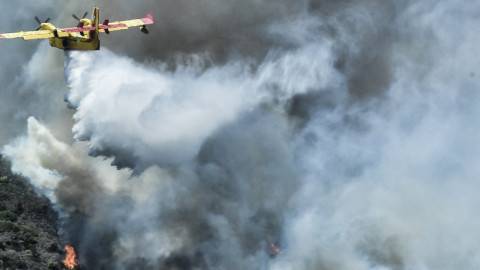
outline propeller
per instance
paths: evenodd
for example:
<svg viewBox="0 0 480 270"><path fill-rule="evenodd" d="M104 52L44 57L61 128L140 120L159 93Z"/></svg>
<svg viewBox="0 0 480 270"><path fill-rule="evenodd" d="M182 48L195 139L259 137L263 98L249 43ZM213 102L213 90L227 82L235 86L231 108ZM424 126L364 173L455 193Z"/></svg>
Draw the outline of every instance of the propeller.
<svg viewBox="0 0 480 270"><path fill-rule="evenodd" d="M77 20L80 21L81 19L79 17L74 14L71 15ZM88 12L85 12L82 18L82 19L86 17L88 14Z"/></svg>
<svg viewBox="0 0 480 270"><path fill-rule="evenodd" d="M41 25L42 23L39 18L36 16L34 17L36 21L40 26L35 30L37 31L41 29ZM50 21L50 18L47 18L43 23L46 23Z"/></svg>

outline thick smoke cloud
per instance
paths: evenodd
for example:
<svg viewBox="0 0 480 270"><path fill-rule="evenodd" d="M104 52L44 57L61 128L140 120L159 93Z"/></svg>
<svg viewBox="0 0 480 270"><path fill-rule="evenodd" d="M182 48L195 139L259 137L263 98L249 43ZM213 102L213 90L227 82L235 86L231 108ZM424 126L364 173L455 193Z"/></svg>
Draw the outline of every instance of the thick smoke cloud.
<svg viewBox="0 0 480 270"><path fill-rule="evenodd" d="M305 9L306 3L302 1L295 2L283 0L279 1L268 0L258 1L254 0L238 1L203 0L199 1L192 0L182 1L168 0L162 1L148 0L142 2L141 7L155 14L156 22L152 27L151 35L145 42L135 42L135 39L144 38L137 30L132 36L118 35L105 42L112 44L128 42L133 46L123 46L120 50L138 58L153 57L165 60L173 69L177 60L182 59L190 54L208 54L215 63L224 63L231 58L244 58L261 59L266 55L271 47L277 47L276 43L265 35L265 30L273 22L287 18L295 17ZM113 2L113 10L110 2L104 5L105 15L112 18L119 16L139 16L132 12L140 9L138 3L122 0Z"/></svg>
<svg viewBox="0 0 480 270"><path fill-rule="evenodd" d="M115 165L121 167L126 166L139 171L152 165L178 165L191 160L196 156L203 142L221 126L232 121L238 116L251 111L260 103L271 103L271 96L274 91L275 103L283 104L296 93L307 92L309 88L322 86L324 80L335 77L335 72L329 69L329 57L325 48L309 46L268 61L258 67L255 73L251 72L250 65L238 62L233 65L210 68L202 73L203 64L199 63L180 68L174 73L148 69L134 64L131 60L113 57L107 50L87 55L80 53L70 53L66 68L68 81L73 90L67 95L71 106L77 108L76 123L73 128L77 139L88 140L93 155L113 156ZM280 77L284 72L292 75L287 77ZM121 112L117 111L119 106L127 108ZM307 55L316 57L314 62ZM129 127L129 131L125 131L125 126ZM126 80L118 80L119 76Z"/></svg>
<svg viewBox="0 0 480 270"><path fill-rule="evenodd" d="M38 189L50 196L62 213L62 237L77 248L82 267L90 269L477 269L480 264L478 197L479 128L478 87L480 4L470 1L442 1L402 2L372 1L303 1L292 4L285 1L245 1L240 4L229 1L145 1L141 6L130 2L104 3L105 16L139 16L125 13L144 7L158 15L150 37L134 33L130 36L112 34L105 43L111 50L66 53L65 77L70 88L66 97L69 108L74 108L73 144L64 139L65 134L33 118L28 119L28 133L5 146L3 152L13 159L14 169L29 177ZM40 58L34 57L26 67L34 74ZM266 249L273 243L283 251L273 256ZM71 128L45 111L52 123ZM36 77L31 85L52 83Z"/></svg>
<svg viewBox="0 0 480 270"><path fill-rule="evenodd" d="M180 164L193 158L204 139L222 124L229 121L245 107L244 103L248 103L249 96L242 86L247 83L242 76L243 71L235 71L236 67L228 68L229 71L211 70L200 75L188 70L174 74L165 74L137 66L131 60L117 58L106 50L88 55L73 52L67 66L67 72L76 69L77 73L67 75L71 87L81 91L71 91L68 96L70 106L78 108L75 117L77 123L74 127L75 137L82 140L89 139L93 155L115 156L115 165L143 169L155 164ZM125 126L131 131L118 138L118 130L125 130ZM117 106L128 106L126 110L119 112ZM230 77L217 80L225 74ZM123 145L122 149L117 149L119 144ZM234 74L240 78L233 78ZM98 82L105 82L100 86Z"/></svg>

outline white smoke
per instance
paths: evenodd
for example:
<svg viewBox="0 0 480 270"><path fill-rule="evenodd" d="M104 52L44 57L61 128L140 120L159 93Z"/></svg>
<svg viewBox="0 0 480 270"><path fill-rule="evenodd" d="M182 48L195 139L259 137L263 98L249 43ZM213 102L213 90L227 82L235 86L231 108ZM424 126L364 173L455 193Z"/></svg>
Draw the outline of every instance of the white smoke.
<svg viewBox="0 0 480 270"><path fill-rule="evenodd" d="M73 132L76 139L86 141L93 157L87 157L84 143L77 142L72 145L59 142L46 127L30 118L28 134L3 149L13 159L14 169L30 177L36 186L52 192L51 197L69 214L64 220L64 238L77 247L82 265L89 269L303 269L476 269L480 266L479 219L476 214L480 201L477 197L480 150L478 75L480 59L475 52L479 50L480 4L465 0L454 3L446 1L429 1L414 3L330 1L312 1L309 8L283 20L270 22L264 34L282 46L272 46L259 64L236 56L220 66L210 62L208 56L195 54L182 59L191 65L179 64L172 70L160 60L144 64L108 51L67 54L65 73L70 89L66 100L75 110ZM282 254L270 257L266 249L272 243L280 247ZM108 165L111 161L119 167L130 167L134 172L115 169ZM112 158L101 161L99 156Z"/></svg>
<svg viewBox="0 0 480 270"><path fill-rule="evenodd" d="M164 73L142 67L130 60L116 56L106 50L97 53L87 54L73 52L67 66L67 71L73 70L73 75L67 75L72 90L68 97L69 103L78 109L75 115L76 123L73 129L77 139L88 140L94 154L114 154L118 165L143 169L154 164L180 164L191 159L198 151L203 140L222 124L230 120L249 103L248 80L244 81L243 71L237 71L232 66L228 71L210 70L199 75L190 70L180 71L174 74ZM116 151L117 145L123 145L119 150L130 156L124 157ZM76 72L76 67L81 67L81 70Z"/></svg>
<svg viewBox="0 0 480 270"><path fill-rule="evenodd" d="M0 115L2 122L0 133L0 144L3 145L13 138L25 132L25 124L28 118L33 115L42 120L63 139L71 138L70 126L72 113L64 107L63 95L67 90L64 79L61 75L64 67L64 54L59 50L52 50L47 40L37 40L25 41L21 39L4 39L0 44L0 48L3 52L0 56L1 65L0 79L2 83L0 93ZM14 3L7 1L0 1L0 6L4 15L0 20L0 33L7 33L34 30L39 26L34 17L37 16L42 22L50 17L50 22L60 27L69 27L77 23L71 16L72 10L77 10L78 1L63 1L57 0L46 2L27 0L20 3Z"/></svg>
<svg viewBox="0 0 480 270"><path fill-rule="evenodd" d="M66 75L71 90L67 98L71 107L78 108L75 117L76 123L73 128L76 139L88 140L93 155L114 156L114 164L122 167L127 166L140 171L152 165L178 165L190 161L197 155L202 143L220 127L234 120L241 115L253 110L261 102L270 102L272 96L282 105L295 94L304 93L313 88L322 88L335 79L337 74L331 68L332 60L328 52L330 42L323 44L312 44L267 60L255 73L251 72L249 63L237 62L233 64L205 69L201 58L193 56L189 66L181 66L173 73L165 70L139 65L129 59L116 56L107 50L92 53L72 52L67 56Z"/></svg>

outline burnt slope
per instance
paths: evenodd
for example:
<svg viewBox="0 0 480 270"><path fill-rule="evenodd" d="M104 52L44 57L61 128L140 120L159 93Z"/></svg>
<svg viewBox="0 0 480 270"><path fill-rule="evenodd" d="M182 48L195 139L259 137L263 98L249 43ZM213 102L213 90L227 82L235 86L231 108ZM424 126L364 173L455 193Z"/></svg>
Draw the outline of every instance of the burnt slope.
<svg viewBox="0 0 480 270"><path fill-rule="evenodd" d="M35 193L33 188L24 177L12 173L10 163L0 155L0 269L65 269L61 261L64 254L61 247L56 225L58 218L49 201L46 197L40 197Z"/></svg>

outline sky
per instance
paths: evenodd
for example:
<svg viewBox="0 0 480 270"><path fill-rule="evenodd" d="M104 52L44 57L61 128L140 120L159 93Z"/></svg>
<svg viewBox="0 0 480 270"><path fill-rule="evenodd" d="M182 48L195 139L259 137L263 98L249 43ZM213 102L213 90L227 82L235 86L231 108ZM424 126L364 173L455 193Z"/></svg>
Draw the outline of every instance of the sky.
<svg viewBox="0 0 480 270"><path fill-rule="evenodd" d="M101 36L102 50L93 52L66 52L50 47L47 41L1 40L0 105L0 149L12 162L15 171L28 177L39 194L47 195L60 215L62 240L75 248L84 269L434 269L477 269L480 265L480 219L477 214L480 167L479 89L480 61L480 3L471 0L449 1L332 0L288 1L147 0L140 3L128 1L52 1L45 3L27 0L18 5L0 1L1 9L12 16L0 19L0 33L37 28L34 16L51 21L60 27L75 25L72 13L81 15L98 3L101 21L140 18L151 12L156 20L146 36L135 28ZM272 244L282 253L269 254Z"/></svg>

